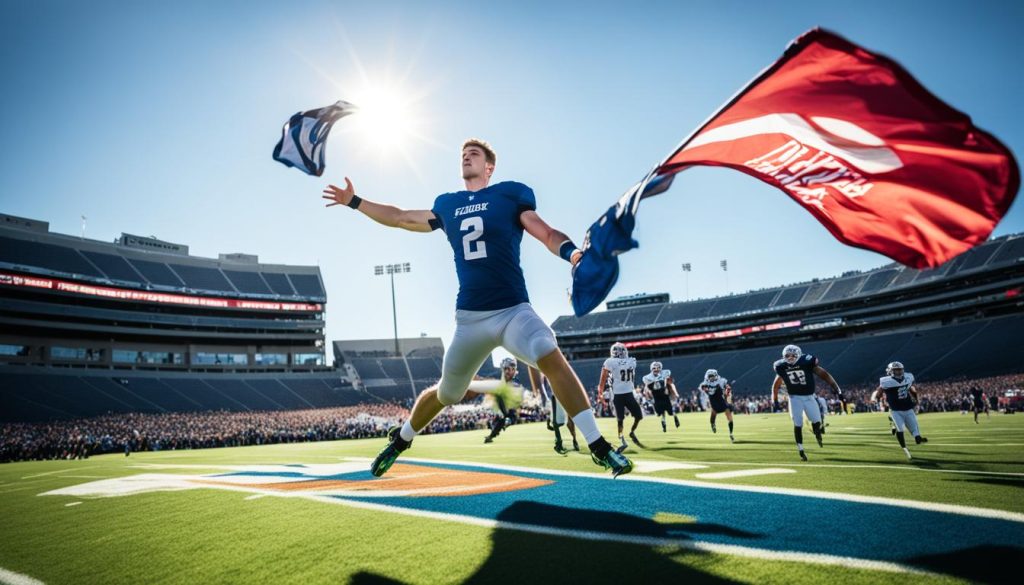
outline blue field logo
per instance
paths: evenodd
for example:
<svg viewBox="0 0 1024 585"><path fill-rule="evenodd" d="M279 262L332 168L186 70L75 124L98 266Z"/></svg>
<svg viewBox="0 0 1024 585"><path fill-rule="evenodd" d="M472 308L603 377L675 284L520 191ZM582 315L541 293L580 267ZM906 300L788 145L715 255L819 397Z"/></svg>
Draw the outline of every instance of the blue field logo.
<svg viewBox="0 0 1024 585"><path fill-rule="evenodd" d="M820 563L892 571L946 572L971 577L970 567L998 555L1014 559L1024 551L1024 515L994 510L840 494L727 485L633 476L613 481L608 476L499 466L472 465L409 459L395 465L384 478L373 478L365 461L349 461L342 464L232 467L214 474L146 473L63 488L44 494L83 497L120 496L146 492L192 489L220 489L275 496L308 498L324 502L477 525L588 539L656 546L671 546L761 558ZM180 470L181 466L152 466Z"/></svg>

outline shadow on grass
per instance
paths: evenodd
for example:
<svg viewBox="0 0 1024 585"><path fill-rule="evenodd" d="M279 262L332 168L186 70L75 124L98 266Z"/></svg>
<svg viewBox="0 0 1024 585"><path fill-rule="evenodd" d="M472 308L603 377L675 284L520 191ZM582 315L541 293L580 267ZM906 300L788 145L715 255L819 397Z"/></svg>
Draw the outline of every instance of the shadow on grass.
<svg viewBox="0 0 1024 585"><path fill-rule="evenodd" d="M1020 558L1022 549L1008 546L991 546L987 547L974 547L944 554L918 557L909 560L907 563L933 571L944 573L976 582L999 584L1020 583L1020 574L1011 568L1011 562Z"/></svg>
<svg viewBox="0 0 1024 585"><path fill-rule="evenodd" d="M672 560L668 554L679 554L678 549L667 550L664 554L647 545L579 539L527 532L499 527L493 530L491 553L478 570L463 582L470 584L501 583L548 583L552 582L589 583L614 582L618 583L669 582L722 584L735 582L711 575ZM759 535L725 526L683 522L664 523L623 513L576 509L525 501L512 504L496 517L499 522L534 525L544 528L612 533L642 537L685 539L701 534L716 533L756 539ZM362 572L353 576L349 583L357 585L394 585L402 582L371 573ZM689 555L703 555L707 553L685 551Z"/></svg>

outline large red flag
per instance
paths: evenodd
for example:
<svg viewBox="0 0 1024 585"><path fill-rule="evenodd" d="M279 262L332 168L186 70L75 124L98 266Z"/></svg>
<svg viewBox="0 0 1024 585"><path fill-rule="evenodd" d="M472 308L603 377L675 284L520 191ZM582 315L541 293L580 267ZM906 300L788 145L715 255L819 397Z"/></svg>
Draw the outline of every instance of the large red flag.
<svg viewBox="0 0 1024 585"><path fill-rule="evenodd" d="M618 278L618 255L638 246L632 236L640 200L667 191L677 172L695 164L735 168L780 188L809 211L840 241L883 254L914 268L934 267L986 240L1011 205L1019 187L1019 169L1010 151L991 135L975 127L969 117L937 99L894 60L867 51L830 32L815 28L794 41L778 61L759 75L691 135L669 157L629 190L588 229L583 258L574 270L572 300L576 315L588 314L606 297Z"/></svg>
<svg viewBox="0 0 1024 585"><path fill-rule="evenodd" d="M1013 201L1019 186L1019 171L1011 152L993 136L975 127L968 116L948 106L923 87L894 60L867 51L830 32L815 28L794 41L783 56L754 80L676 150L656 171L660 175L676 172L690 165L719 165L740 170L780 188L807 209L840 241L881 253L914 268L934 267L986 240Z"/></svg>

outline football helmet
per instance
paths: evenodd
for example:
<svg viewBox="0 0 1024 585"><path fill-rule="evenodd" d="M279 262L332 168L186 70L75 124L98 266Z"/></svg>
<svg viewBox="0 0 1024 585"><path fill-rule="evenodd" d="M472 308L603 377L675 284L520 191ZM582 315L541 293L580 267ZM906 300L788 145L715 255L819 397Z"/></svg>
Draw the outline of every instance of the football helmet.
<svg viewBox="0 0 1024 585"><path fill-rule="evenodd" d="M714 382L719 379L719 375L716 369L707 369L705 376L705 380L709 382Z"/></svg>
<svg viewBox="0 0 1024 585"><path fill-rule="evenodd" d="M516 371L518 367L518 363L516 359L512 356L508 356L501 361L500 366L503 371L510 368L514 371Z"/></svg>
<svg viewBox="0 0 1024 585"><path fill-rule="evenodd" d="M904 367L902 363L897 361L893 361L887 365L886 370L887 375L891 376L898 379L903 377L904 373Z"/></svg>
<svg viewBox="0 0 1024 585"><path fill-rule="evenodd" d="M798 359L802 356L802 351L800 347L791 344L784 348L782 353L784 361L790 365L795 364Z"/></svg>
<svg viewBox="0 0 1024 585"><path fill-rule="evenodd" d="M651 363L650 368L651 374L656 376L661 374L663 367L661 362L656 361Z"/></svg>
<svg viewBox="0 0 1024 585"><path fill-rule="evenodd" d="M610 353L611 357L616 358L628 358L628 350L624 344L620 342L617 342L612 345L610 349Z"/></svg>

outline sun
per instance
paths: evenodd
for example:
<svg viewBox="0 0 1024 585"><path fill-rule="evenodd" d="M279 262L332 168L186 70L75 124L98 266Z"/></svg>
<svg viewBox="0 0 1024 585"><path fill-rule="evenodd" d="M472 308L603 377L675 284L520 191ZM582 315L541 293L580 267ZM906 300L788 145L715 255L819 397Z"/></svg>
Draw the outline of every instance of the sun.
<svg viewBox="0 0 1024 585"><path fill-rule="evenodd" d="M373 85L355 93L350 101L359 108L351 117L352 128L361 143L380 154L394 153L395 149L402 149L419 136L422 130L423 117L417 112L415 98L398 88L381 85Z"/></svg>

